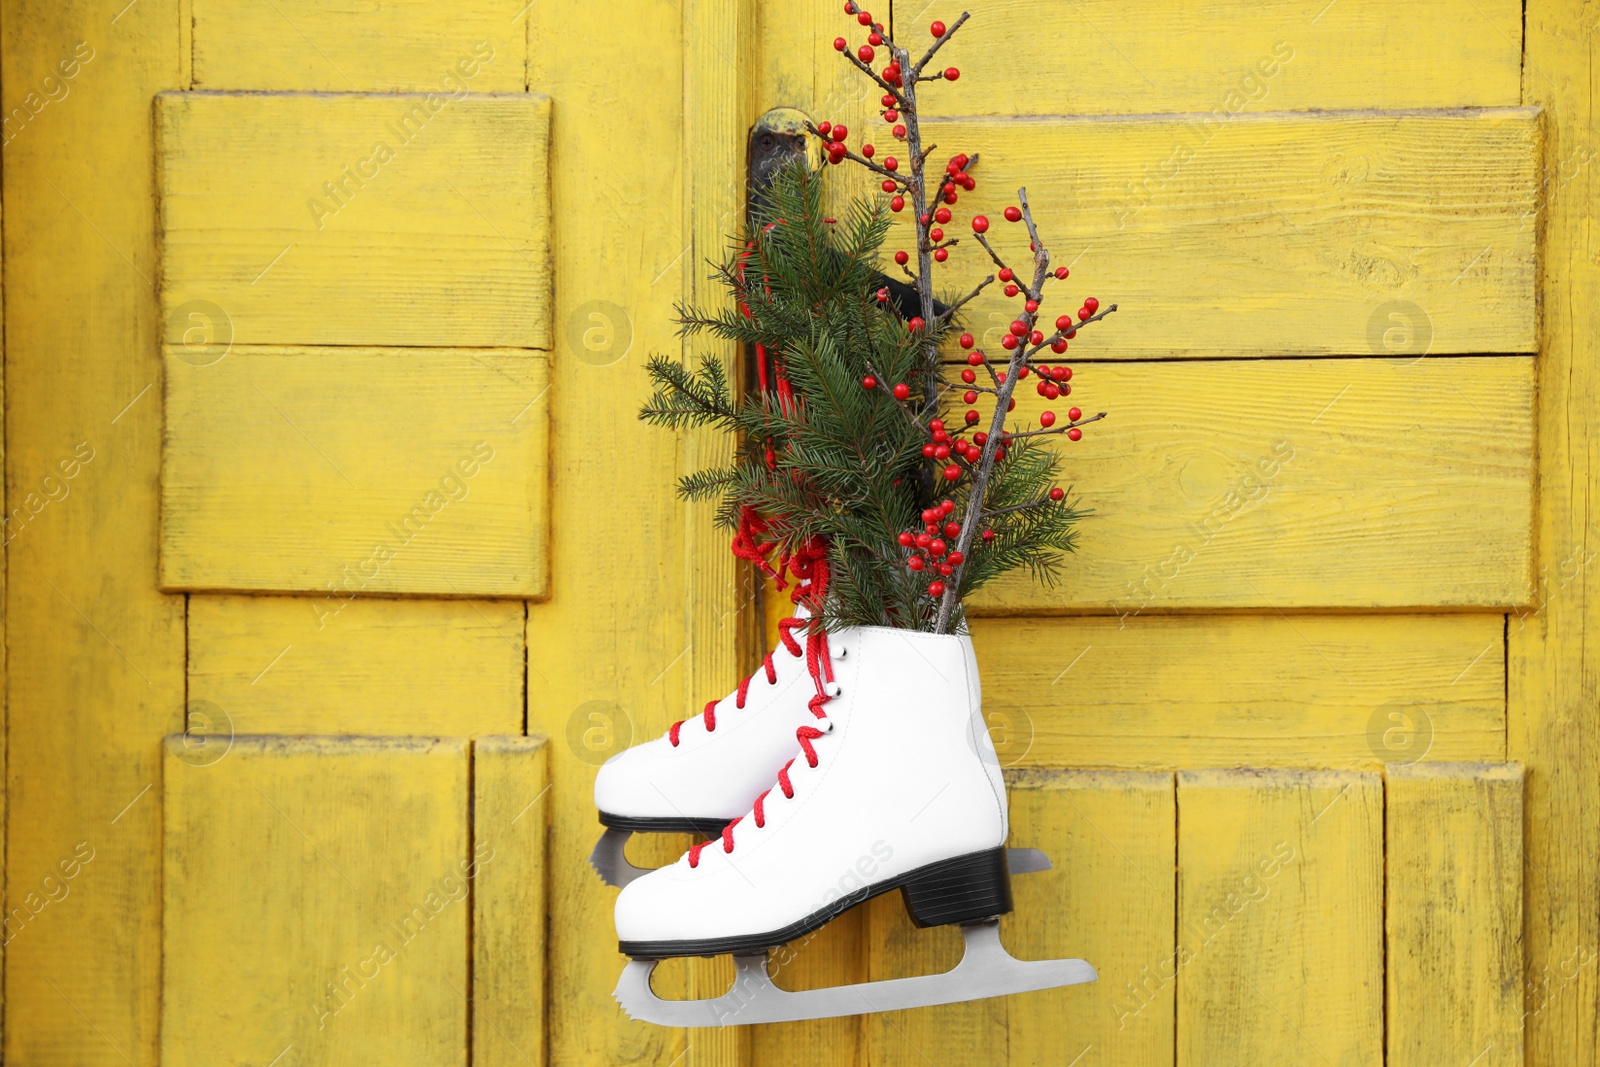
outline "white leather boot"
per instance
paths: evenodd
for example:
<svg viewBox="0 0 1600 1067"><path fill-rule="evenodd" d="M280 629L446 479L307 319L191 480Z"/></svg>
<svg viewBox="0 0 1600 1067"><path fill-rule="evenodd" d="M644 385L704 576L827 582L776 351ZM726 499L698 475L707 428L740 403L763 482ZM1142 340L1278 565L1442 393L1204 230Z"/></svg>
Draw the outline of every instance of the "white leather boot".
<svg viewBox="0 0 1600 1067"><path fill-rule="evenodd" d="M969 638L869 626L827 636L834 669L833 696L791 736L791 761L748 813L725 829L720 838L691 849L676 864L639 878L623 890L615 909L621 951L645 958L761 950L807 933L854 904L889 889L903 888L914 919L925 925L990 918L1011 909L1004 854L1008 807L997 760L981 718L979 680Z"/></svg>
<svg viewBox="0 0 1600 1067"><path fill-rule="evenodd" d="M809 614L801 607L794 617L780 622L780 643L733 693L707 704L701 713L674 725L666 734L613 756L600 767L593 793L601 822L606 828L590 860L607 885L623 886L645 872L625 860L624 847L633 832L690 832L710 837L747 810L795 752L795 729L815 721L808 705L822 693L808 666L808 657L824 656L822 634L807 635ZM820 670L824 685L831 673Z"/></svg>

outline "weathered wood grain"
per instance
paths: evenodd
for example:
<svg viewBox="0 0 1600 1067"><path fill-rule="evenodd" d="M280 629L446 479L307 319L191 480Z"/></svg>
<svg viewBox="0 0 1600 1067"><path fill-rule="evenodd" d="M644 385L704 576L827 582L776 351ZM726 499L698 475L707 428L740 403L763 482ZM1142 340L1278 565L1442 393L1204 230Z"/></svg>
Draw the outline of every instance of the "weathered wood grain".
<svg viewBox="0 0 1600 1067"><path fill-rule="evenodd" d="M196 88L208 89L352 92L522 92L526 83L526 34L518 15L526 0L473 3L443 6L424 0L387 0L380 4L331 4L308 0L275 0L267 5L238 0L192 0L193 80Z"/></svg>
<svg viewBox="0 0 1600 1067"><path fill-rule="evenodd" d="M1522 1067L1526 1013L1535 1011L1596 956L1591 950L1563 962L1569 970L1545 988L1531 990L1525 1007L1523 971L1523 769L1519 764L1426 764L1385 768L1387 1067L1412 1067L1457 1062L1493 1067Z"/></svg>
<svg viewBox="0 0 1600 1067"><path fill-rule="evenodd" d="M1295 1063L1381 1064L1383 1060L1383 792L1377 773L1222 770L1178 773L1177 1064L1184 1065Z"/></svg>
<svg viewBox="0 0 1600 1067"><path fill-rule="evenodd" d="M1092 985L1020 995L1007 1000L1007 1063L1013 1067L1051 1067L1075 1062L1083 1067L1155 1067L1172 1063L1177 969L1173 936L1176 901L1176 815L1173 777L1163 773L1039 769L1008 772L1012 845L1041 848L1052 858L1052 871L1013 878L1015 910L1002 924L1003 941L1018 958L1083 958L1096 967L1100 978Z"/></svg>
<svg viewBox="0 0 1600 1067"><path fill-rule="evenodd" d="M972 11L972 18L939 57L961 69L960 83L933 87L939 114L984 115L1221 111L1512 106L1519 103L1521 9L1511 0L1477 0L1467 9L1445 0L1392 4L1377 0L1340 0L1335 4L1272 0L1244 5L1130 5L1110 0L974 0L955 9ZM921 47L930 42L926 23L936 16L952 22L946 8L913 6L895 26L896 37Z"/></svg>
<svg viewBox="0 0 1600 1067"><path fill-rule="evenodd" d="M983 674L984 710L1003 765L1010 767L1109 766L1132 769L1262 766L1378 769L1385 762L1503 760L1505 751L1504 617L1499 615L1273 616L1192 616L975 620L971 631Z"/></svg>
<svg viewBox="0 0 1600 1067"><path fill-rule="evenodd" d="M548 934L545 837L549 810L546 738L524 736L486 736L473 742L473 853L483 858L472 887L472 1062L475 1067L543 1067L548 1062L545 1021L548 990L545 957Z"/></svg>
<svg viewBox="0 0 1600 1067"><path fill-rule="evenodd" d="M1538 373L1538 562L1532 613L1513 615L1508 624L1508 754L1526 767L1524 892L1526 980L1531 1013L1526 1022L1526 1060L1540 1067L1593 1067L1600 1059L1600 969L1590 963L1573 969L1574 954L1600 949L1600 817L1600 710L1595 697L1600 678L1595 652L1600 626L1600 580L1594 532L1600 414L1600 259L1595 233L1596 175L1596 12L1591 5L1562 0L1532 0L1526 5L1523 103L1544 109L1545 152L1542 161L1542 329Z"/></svg>
<svg viewBox="0 0 1600 1067"><path fill-rule="evenodd" d="M978 153L977 191L962 196L948 234L961 239L940 277L962 292L994 268L966 227L974 211L994 220L990 243L1015 268L1028 257L1025 231L999 218L1024 185L1053 263L1071 266L1071 279L1046 288L1046 319L1073 312L1089 294L1122 310L1071 342L1079 357L1152 358L1373 354L1395 356L1534 351L1540 126L1534 109L1495 109L1480 111L1247 114L1223 121L1204 114L1093 118L1034 117L958 120L931 124L940 151ZM996 285L967 307L965 322L991 346L1016 314ZM904 222L887 247L903 247Z"/></svg>
<svg viewBox="0 0 1600 1067"><path fill-rule="evenodd" d="M1525 603L1532 591L1533 360L1522 358L1465 358L1399 362L1380 359L1077 365L1072 397L1048 403L1029 388L1017 401L1018 424L1032 427L1047 407L1064 418L1069 404L1111 414L1076 442L1047 437L1065 455L1062 480L1095 514L1082 521L1078 553L1062 561L1059 584L1047 588L1017 571L992 583L972 599L978 613L1103 612L1127 616L1178 609L1499 608Z"/></svg>
<svg viewBox="0 0 1600 1067"><path fill-rule="evenodd" d="M470 852L468 749L460 740L238 737L221 761L199 766L185 759L181 745L170 745L163 769L161 1063L166 1067L196 1067L224 1062L267 1063L291 1050L296 1062L352 1064L467 1064L469 885L483 860Z"/></svg>
<svg viewBox="0 0 1600 1067"><path fill-rule="evenodd" d="M522 729L524 672L524 605L514 601L425 600L355 597L345 601L324 598L196 595L190 599L187 677L190 701L206 701L220 709L239 734L333 734L451 736L518 732Z"/></svg>
<svg viewBox="0 0 1600 1067"><path fill-rule="evenodd" d="M102 4L15 1L0 16L0 102L7 119L3 167L6 474L8 504L30 510L53 494L55 498L20 528L13 521L6 550L7 736L7 906L34 910L81 844L94 853L67 895L8 931L4 999L5 1062L117 1067L154 1067L157 1061L160 990L160 737L183 726L183 600L156 591L156 485L160 444L159 365L150 97L180 86L179 5L171 0L142 0L116 22ZM82 443L94 457L68 482L60 467Z"/></svg>
<svg viewBox="0 0 1600 1067"><path fill-rule="evenodd" d="M215 363L196 367L171 347L167 351L166 435L162 476L162 583L167 588L313 592L338 599L373 593L419 593L449 596L542 596L548 589L549 368L544 354L515 350L441 350L424 353L379 349L237 349Z"/></svg>
<svg viewBox="0 0 1600 1067"><path fill-rule="evenodd" d="M549 98L536 94L403 95L290 93L250 94L197 92L163 94L157 98L162 297L168 343L181 344L194 328L188 307L227 323L234 344L551 347L549 155Z"/></svg>

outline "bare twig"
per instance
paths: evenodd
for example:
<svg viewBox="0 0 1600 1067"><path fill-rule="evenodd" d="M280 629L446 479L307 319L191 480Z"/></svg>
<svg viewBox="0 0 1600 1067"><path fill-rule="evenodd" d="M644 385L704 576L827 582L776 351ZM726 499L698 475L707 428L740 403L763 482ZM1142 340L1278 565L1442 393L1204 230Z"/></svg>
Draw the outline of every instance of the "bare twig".
<svg viewBox="0 0 1600 1067"><path fill-rule="evenodd" d="M957 310L975 298L989 285L995 281L995 275L990 274L982 282L966 295L947 307L946 311L936 317L940 320L951 318Z"/></svg>
<svg viewBox="0 0 1600 1067"><path fill-rule="evenodd" d="M963 12L953 25L948 27L944 35L936 40L915 67L908 72L913 79L921 77L921 72L943 46L964 24L970 16L970 12ZM931 78L927 80L936 80Z"/></svg>

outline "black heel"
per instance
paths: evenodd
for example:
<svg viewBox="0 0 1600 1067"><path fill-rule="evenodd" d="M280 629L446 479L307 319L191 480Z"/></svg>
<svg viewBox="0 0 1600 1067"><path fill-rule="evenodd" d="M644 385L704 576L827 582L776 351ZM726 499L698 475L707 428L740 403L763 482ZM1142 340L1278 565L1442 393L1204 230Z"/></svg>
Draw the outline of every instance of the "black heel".
<svg viewBox="0 0 1600 1067"><path fill-rule="evenodd" d="M927 866L915 872L902 887L905 904L915 924L924 927L971 922L992 918L1012 911L1012 904L1006 851L1003 847L969 854Z"/></svg>

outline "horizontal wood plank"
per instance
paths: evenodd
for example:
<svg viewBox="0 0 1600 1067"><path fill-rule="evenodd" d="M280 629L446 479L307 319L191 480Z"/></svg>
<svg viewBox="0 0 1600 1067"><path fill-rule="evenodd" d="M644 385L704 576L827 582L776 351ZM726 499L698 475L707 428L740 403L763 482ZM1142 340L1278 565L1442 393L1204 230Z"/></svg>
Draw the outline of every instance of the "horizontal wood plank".
<svg viewBox="0 0 1600 1067"><path fill-rule="evenodd" d="M520 602L359 597L196 596L190 597L188 616L188 697L211 705L227 727L240 734L325 734L459 736L522 731L524 674L524 607Z"/></svg>
<svg viewBox="0 0 1600 1067"><path fill-rule="evenodd" d="M977 153L976 192L962 195L948 234L961 239L942 274L952 289L965 289L994 268L967 231L972 212L994 220L988 236L999 254L1019 270L1027 256L1027 234L999 217L1024 185L1053 263L1071 265L1071 279L1047 287L1044 310L1051 321L1091 295L1122 310L1072 341L1074 352L1098 357L1147 358L1367 354L1397 356L1534 351L1536 338L1535 257L1541 138L1535 109L1247 115L1222 120L1205 113L1105 118L972 119L933 123L930 136L944 151ZM995 285L966 309L966 324L994 347L1016 311ZM887 247L904 247L904 223Z"/></svg>
<svg viewBox="0 0 1600 1067"><path fill-rule="evenodd" d="M1579 946L1561 961L1560 971L1523 979L1523 768L1518 764L1416 764L1387 768L1386 854L1388 859L1386 976L1389 1067L1420 1067L1449 1062L1473 1063L1479 1067L1522 1067L1523 1035L1528 1014L1538 1014L1584 968L1595 963L1595 951Z"/></svg>
<svg viewBox="0 0 1600 1067"><path fill-rule="evenodd" d="M162 295L166 342L212 351L219 331L236 344L294 344L552 347L548 152L549 98L535 94L412 95L184 92L157 96Z"/></svg>
<svg viewBox="0 0 1600 1067"><path fill-rule="evenodd" d="M1237 616L1028 619L980 618L971 627L984 682L984 711L1002 763L1009 767L1094 766L1141 768L1229 767L1239 765L1376 769L1385 763L1504 759L1505 727L1503 615L1324 617Z"/></svg>
<svg viewBox="0 0 1600 1067"><path fill-rule="evenodd" d="M309 592L341 598L378 593L413 593L449 596L543 596L547 585L549 364L542 354L518 350L240 349L210 365L196 366L170 347L166 359L166 432L162 476L161 574L164 588Z"/></svg>
<svg viewBox="0 0 1600 1067"><path fill-rule="evenodd" d="M1177 1063L1182 1067L1211 1067L1216 1064L1321 1063L1374 1067L1383 1063L1383 786L1377 773L1294 771L1187 771L1178 774L1179 862L1177 978Z"/></svg>
<svg viewBox="0 0 1600 1067"><path fill-rule="evenodd" d="M163 973L161 1063L179 1067L232 1063L268 1064L292 1048L295 1063L374 1064L412 1062L463 1066L467 1063L469 882L476 870L469 850L467 752L461 741L240 737L218 763L192 762L181 743L169 743L163 776Z"/></svg>
<svg viewBox="0 0 1600 1067"><path fill-rule="evenodd" d="M1110 414L1075 443L1051 437L1066 456L1063 479L1095 513L1082 522L1078 553L1063 560L1056 586L1039 585L1017 571L994 582L972 600L977 613L1104 612L1131 615L1172 610L1331 608L1499 608L1524 603L1531 594L1533 479L1533 362L1526 357L1473 357L1409 362L1382 359L1084 364L1077 366L1072 397L1048 403L1029 388L1018 389L1017 424L1034 427L1045 408L1064 418L1069 404Z"/></svg>
<svg viewBox="0 0 1600 1067"><path fill-rule="evenodd" d="M317 0L275 0L267 5L241 0L192 0L192 56L194 85L201 89L361 91L370 92L520 92L525 88L527 37L523 23L511 21L521 4L495 6L480 4L439 5L428 0L386 0L382 3L331 4Z"/></svg>
<svg viewBox="0 0 1600 1067"><path fill-rule="evenodd" d="M1113 0L972 0L961 7L973 14L939 58L960 68L962 82L926 93L941 114L1094 113L1138 111L1213 111L1513 106L1521 102L1522 9L1517 0L1476 0L1466 8L1449 0L1341 0L1307 5L1296 0L1261 0L1247 5L1167 4L1131 5ZM944 13L932 8L912 25L894 27L897 37L919 49L927 41L927 20ZM1424 61L1415 49L1425 40L1428 50Z"/></svg>

